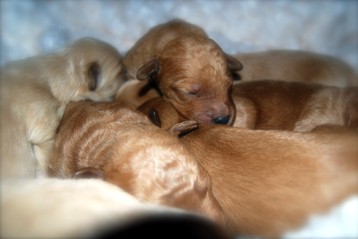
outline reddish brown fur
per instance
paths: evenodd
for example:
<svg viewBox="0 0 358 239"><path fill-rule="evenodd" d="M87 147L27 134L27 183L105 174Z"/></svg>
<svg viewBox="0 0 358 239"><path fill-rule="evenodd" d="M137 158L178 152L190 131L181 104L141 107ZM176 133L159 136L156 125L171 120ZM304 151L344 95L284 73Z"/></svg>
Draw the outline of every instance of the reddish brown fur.
<svg viewBox="0 0 358 239"><path fill-rule="evenodd" d="M185 119L180 115L178 113L170 104L159 97L153 99L151 99L144 103L139 107L138 106L138 111L141 112L149 117L153 123L162 128L167 129L180 122L183 122ZM158 112L160 115L160 117L157 115L152 116L151 114L154 112ZM154 122L159 119L161 121L158 123Z"/></svg>
<svg viewBox="0 0 358 239"><path fill-rule="evenodd" d="M244 66L242 70L238 73L242 81L250 81L268 79L288 81L298 81L310 83L316 83L335 86L358 86L358 77L357 73L350 65L343 61L332 56L310 52L294 50L271 50L267 51L250 53L243 53L235 55L235 58L239 60Z"/></svg>
<svg viewBox="0 0 358 239"><path fill-rule="evenodd" d="M127 70L129 80L135 80L136 76L139 80L145 80L150 84L155 84L165 100L169 102L185 119L194 119L201 123L212 123L217 119L224 117L229 116L229 120L224 122L230 124L234 123L235 113L235 108L231 98L232 72L241 69L242 65L229 55L225 54L222 50L213 40L209 39L205 32L199 27L180 20L174 20L167 23L159 25L153 28L137 42L133 48L125 55L124 60ZM117 99L124 102L127 102L135 108L149 98L143 97L139 94L143 83L137 82L138 86L134 94L130 94L135 98L128 99L127 89L122 88L117 95ZM149 94L160 94L152 89Z"/></svg>
<svg viewBox="0 0 358 239"><path fill-rule="evenodd" d="M190 150L208 172L212 179L214 194L223 208L229 228L235 233L265 236L277 236L304 223L310 214L325 211L348 196L358 192L358 135L357 131L340 127L330 128L319 126L313 133L299 133L284 131L268 131L243 129L232 127L206 127L202 126L197 130L184 136L180 139ZM158 100L149 102L140 109L146 114L155 109L164 127L169 127L178 119L172 114L167 114L171 106L166 103Z"/></svg>
<svg viewBox="0 0 358 239"><path fill-rule="evenodd" d="M301 131L309 131L320 125L334 125L352 127L358 127L358 87L350 87L342 88L331 86L327 86L316 84L308 84L300 82L288 82L282 81L262 80L264 81L244 82L233 86L233 97L237 110L236 120L233 126L255 129L275 129Z"/></svg>
<svg viewBox="0 0 358 239"><path fill-rule="evenodd" d="M296 133L280 131L256 131L227 127L218 127L202 128L183 137L182 142L189 147L194 155L208 172L213 181L213 192L224 211L229 228L236 233L265 236L278 236L287 231L301 225L311 214L325 211L350 195L358 192L358 133L346 131L330 133Z"/></svg>
<svg viewBox="0 0 358 239"><path fill-rule="evenodd" d="M297 131L302 132L310 131L318 126L329 125L343 126L353 128L358 128L358 88L354 87L343 88L296 82L291 82L264 80L265 81L245 82L233 86L233 97L237 110L234 126L243 128L273 130L273 129ZM160 126L166 129L184 120L171 105L159 98L155 98L142 104L138 109L140 111L147 115L155 109L160 116Z"/></svg>
<svg viewBox="0 0 358 239"><path fill-rule="evenodd" d="M83 176L93 175L97 177L101 175L92 172L98 171L103 173L104 180L117 185L142 200L186 209L201 213L210 217L220 223L223 222L222 211L212 193L210 178L184 147L171 135L166 131L155 126L144 116L122 107L119 103L105 103L80 102L68 104L56 138L54 153L50 159L49 175L62 178L81 177L77 172L81 172ZM89 169L89 175L85 169Z"/></svg>

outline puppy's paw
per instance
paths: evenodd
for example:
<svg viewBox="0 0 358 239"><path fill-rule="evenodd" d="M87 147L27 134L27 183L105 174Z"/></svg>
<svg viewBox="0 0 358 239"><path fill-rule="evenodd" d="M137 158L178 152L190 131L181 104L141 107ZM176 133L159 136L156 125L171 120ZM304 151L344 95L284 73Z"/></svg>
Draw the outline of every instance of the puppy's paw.
<svg viewBox="0 0 358 239"><path fill-rule="evenodd" d="M104 179L104 174L101 169L91 167L87 167L79 170L71 177L77 179L84 178L91 178Z"/></svg>
<svg viewBox="0 0 358 239"><path fill-rule="evenodd" d="M192 120L189 120L178 123L169 128L168 131L169 132L174 135L179 137L196 129L199 127L199 123L196 121Z"/></svg>

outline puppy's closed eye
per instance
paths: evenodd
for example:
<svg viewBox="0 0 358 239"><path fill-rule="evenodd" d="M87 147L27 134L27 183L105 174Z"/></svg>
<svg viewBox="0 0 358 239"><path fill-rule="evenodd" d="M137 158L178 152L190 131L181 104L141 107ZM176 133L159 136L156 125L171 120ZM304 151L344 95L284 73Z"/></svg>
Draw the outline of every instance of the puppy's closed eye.
<svg viewBox="0 0 358 239"><path fill-rule="evenodd" d="M195 98L200 97L201 89L201 85L197 83L189 84L189 85L185 83L184 85L182 80L172 85L172 89L179 95L183 97Z"/></svg>
<svg viewBox="0 0 358 239"><path fill-rule="evenodd" d="M100 65L96 62L92 62L89 66L87 72L88 89L91 91L92 91L96 90L99 84L99 80L101 69L100 70Z"/></svg>

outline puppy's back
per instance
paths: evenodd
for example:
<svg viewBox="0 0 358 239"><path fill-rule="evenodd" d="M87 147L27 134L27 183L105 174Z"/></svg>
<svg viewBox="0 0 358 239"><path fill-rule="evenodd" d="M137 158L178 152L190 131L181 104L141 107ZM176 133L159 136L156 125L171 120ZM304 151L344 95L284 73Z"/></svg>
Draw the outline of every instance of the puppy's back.
<svg viewBox="0 0 358 239"><path fill-rule="evenodd" d="M326 211L349 196L358 192L358 132L341 128L333 130L321 130L314 133L297 133L281 131L266 131L241 129L215 126L208 128L203 128L188 134L181 138L182 142L189 147L195 156L212 177L214 194L223 208L231 230L247 235L262 236L279 236L287 230L295 228L303 224L312 214Z"/></svg>
<svg viewBox="0 0 358 239"><path fill-rule="evenodd" d="M347 63L340 59L332 56L311 52L288 50L273 50L261 52L236 54L235 56L244 66L242 70L238 73L243 81L249 81L267 79L290 81L302 81L312 83L317 83L336 86L358 86L358 76L356 71Z"/></svg>

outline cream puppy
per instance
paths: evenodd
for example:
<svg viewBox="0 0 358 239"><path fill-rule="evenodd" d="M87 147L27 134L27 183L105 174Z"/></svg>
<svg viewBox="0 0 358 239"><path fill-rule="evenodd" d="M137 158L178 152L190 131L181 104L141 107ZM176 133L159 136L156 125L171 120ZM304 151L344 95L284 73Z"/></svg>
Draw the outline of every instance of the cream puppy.
<svg viewBox="0 0 358 239"><path fill-rule="evenodd" d="M1 178L34 177L42 174L42 170L46 165L47 154L52 145L55 133L63 114L65 106L68 102L88 99L96 101L107 101L112 100L122 82L122 69L121 56L115 48L104 42L90 38L84 38L55 53L38 56L13 62L6 65L1 69L0 112L0 140Z"/></svg>
<svg viewBox="0 0 358 239"><path fill-rule="evenodd" d="M348 64L340 59L327 55L311 52L292 50L270 50L260 52L236 54L235 58L239 60L243 65L243 69L237 73L242 81L248 81L268 79L288 81L303 81L311 83L317 83L335 86L358 86L358 79L357 72Z"/></svg>
<svg viewBox="0 0 358 239"><path fill-rule="evenodd" d="M195 232L200 234L199 229L209 231L219 238L226 238L222 232L211 222L200 216L180 209L143 202L132 196L116 186L97 179L72 179L67 180L57 179L45 179L16 180L9 182L1 183L1 229L0 234L1 238L108 238L103 236L112 232L118 235L131 235L131 229L136 227L143 233L140 229L146 231L145 225L157 225L153 230L147 231L159 235L165 235L159 224L165 225L167 221L174 225L170 229L185 231L184 235L189 235L194 230L186 224L195 225ZM198 238L208 238L203 236Z"/></svg>
<svg viewBox="0 0 358 239"><path fill-rule="evenodd" d="M122 88L117 95L117 99L130 104L134 109L148 99L147 94L161 95L186 119L191 119L206 124L227 124L232 125L235 118L235 107L232 101L230 93L233 81L232 76L233 72L240 70L243 66L236 60L227 54L198 26L176 19L154 27L137 42L124 57L124 63L127 69L127 76L129 81L135 81L136 88L130 82L127 89ZM129 89L134 93L128 94ZM144 81L144 84L139 81Z"/></svg>

